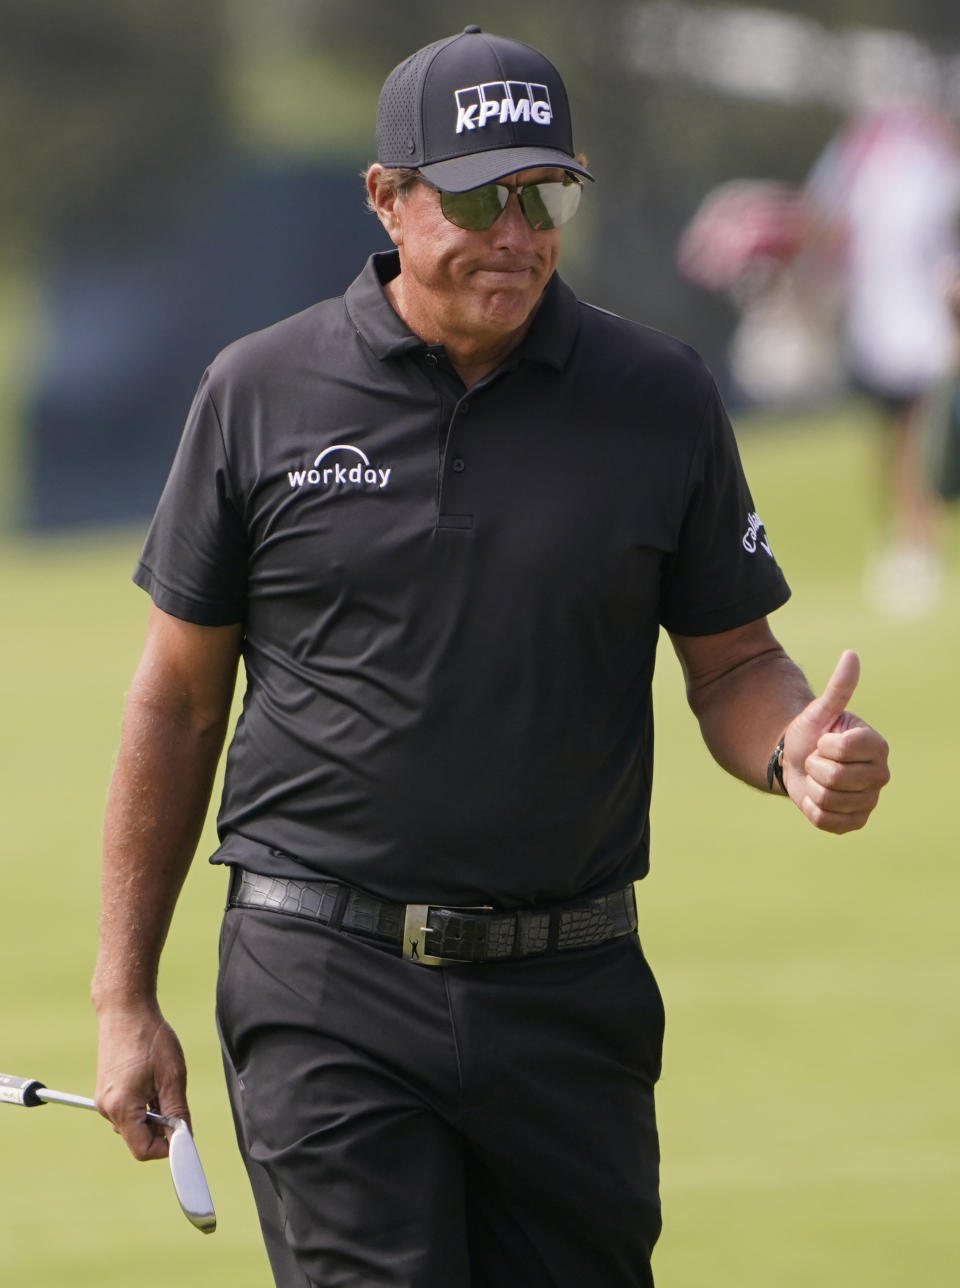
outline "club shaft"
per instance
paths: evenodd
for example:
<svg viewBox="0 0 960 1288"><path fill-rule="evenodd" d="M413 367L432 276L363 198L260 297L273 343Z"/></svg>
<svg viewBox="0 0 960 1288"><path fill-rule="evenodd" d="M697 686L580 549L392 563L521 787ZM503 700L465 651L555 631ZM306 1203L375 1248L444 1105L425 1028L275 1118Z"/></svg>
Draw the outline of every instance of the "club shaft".
<svg viewBox="0 0 960 1288"><path fill-rule="evenodd" d="M92 1098L80 1096L44 1087L36 1090L36 1097L44 1101L92 1110L96 1110L96 1104ZM150 1110L145 1110L144 1115L146 1119L157 1122L163 1125L172 1127L176 1127L176 1120Z"/></svg>

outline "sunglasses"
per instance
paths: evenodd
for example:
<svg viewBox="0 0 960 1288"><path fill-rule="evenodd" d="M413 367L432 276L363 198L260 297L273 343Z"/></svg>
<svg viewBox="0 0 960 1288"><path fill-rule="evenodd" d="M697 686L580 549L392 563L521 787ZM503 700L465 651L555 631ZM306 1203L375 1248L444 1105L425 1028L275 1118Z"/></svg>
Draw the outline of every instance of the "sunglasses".
<svg viewBox="0 0 960 1288"><path fill-rule="evenodd" d="M494 182L461 192L450 192L440 188L418 174L417 180L440 195L441 212L449 222L462 229L472 231L489 230L504 211L511 195L516 195L522 212L529 226L536 231L550 230L559 227L573 217L580 203L582 184L574 175L568 175L559 181L546 181L514 186Z"/></svg>

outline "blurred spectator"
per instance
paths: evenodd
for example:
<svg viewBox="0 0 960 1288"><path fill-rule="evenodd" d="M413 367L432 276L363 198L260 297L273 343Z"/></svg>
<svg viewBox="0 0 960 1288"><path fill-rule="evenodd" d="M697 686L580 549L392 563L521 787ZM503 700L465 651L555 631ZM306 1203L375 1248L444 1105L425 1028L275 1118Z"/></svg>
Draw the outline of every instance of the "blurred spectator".
<svg viewBox="0 0 960 1288"><path fill-rule="evenodd" d="M726 183L708 195L678 242L677 265L686 278L709 290L727 290L741 314L728 354L734 390L749 402L772 407L821 402L848 384L873 399L884 419L883 489L887 519L879 551L867 569L866 590L879 607L895 616L919 616L933 605L940 591L939 486L930 486L930 447L920 442L927 392L960 364L956 327L949 296L960 264L960 139L950 121L931 108L899 106L873 110L850 120L827 146L802 188L760 180ZM945 434L946 414L941 407L938 420ZM925 422L932 425L938 414L931 410Z"/></svg>
<svg viewBox="0 0 960 1288"><path fill-rule="evenodd" d="M812 249L810 218L801 189L775 181L737 180L722 184L708 194L681 237L677 253L678 268L686 278L704 289L727 292L740 315L728 353L732 400L762 406L818 404L839 391L844 377L836 343L837 299L829 279L820 272L819 252Z"/></svg>
<svg viewBox="0 0 960 1288"><path fill-rule="evenodd" d="M935 603L940 587L937 502L920 469L919 431L924 394L953 366L955 338L947 291L957 265L960 206L960 142L950 121L931 108L899 106L868 112L850 121L826 149L810 175L805 192L820 244L837 268L843 294L843 338L845 366L854 385L878 402L891 431L884 478L890 519L883 546L868 571L867 589L880 607L897 616L917 616Z"/></svg>

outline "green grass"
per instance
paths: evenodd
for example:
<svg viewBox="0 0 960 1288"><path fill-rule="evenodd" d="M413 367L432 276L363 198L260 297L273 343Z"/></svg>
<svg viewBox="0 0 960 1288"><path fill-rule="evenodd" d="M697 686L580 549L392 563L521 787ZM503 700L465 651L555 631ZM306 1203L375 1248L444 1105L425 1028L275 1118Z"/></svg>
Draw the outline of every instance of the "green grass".
<svg viewBox="0 0 960 1288"><path fill-rule="evenodd" d="M773 624L817 688L845 646L860 650L864 675L854 705L891 739L894 779L870 828L845 839L819 835L789 806L730 781L710 762L684 704L678 669L667 646L657 675L658 769L653 825L654 871L640 887L642 936L667 1001L668 1029L660 1098L665 1228L655 1259L658 1288L937 1288L960 1281L960 1259L953 1236L960 1185L956 1070L960 1062L956 785L957 659L960 637L957 524L950 527L951 573L945 603L920 623L878 617L860 596L861 566L875 528L871 480L874 443L855 408L825 420L743 428L741 442L758 506L796 594ZM86 989L94 953L100 820L125 688L139 650L146 600L128 581L139 533L34 541L0 540L3 726L0 1068L81 1092L92 1090L96 1044ZM209 829L180 906L163 965L162 1001L188 1052L195 1131L221 1221L217 1234L203 1238L178 1212L165 1165L137 1165L97 1118L54 1107L31 1113L0 1107L0 1282L13 1288L111 1287L263 1288L270 1280L226 1107L212 1017L215 945L224 876L201 861L216 843Z"/></svg>

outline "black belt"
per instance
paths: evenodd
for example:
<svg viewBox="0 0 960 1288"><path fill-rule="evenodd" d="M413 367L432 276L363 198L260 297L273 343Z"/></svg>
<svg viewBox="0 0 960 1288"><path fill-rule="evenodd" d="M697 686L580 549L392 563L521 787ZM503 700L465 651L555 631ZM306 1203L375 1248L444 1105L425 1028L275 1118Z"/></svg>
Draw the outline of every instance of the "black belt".
<svg viewBox="0 0 960 1288"><path fill-rule="evenodd" d="M465 908L384 902L336 881L321 879L304 881L266 876L233 867L228 906L264 909L313 921L395 947L405 957L420 964L431 965L512 960L550 952L593 946L636 931L637 915L633 884L608 894L555 905L508 910L485 907Z"/></svg>

